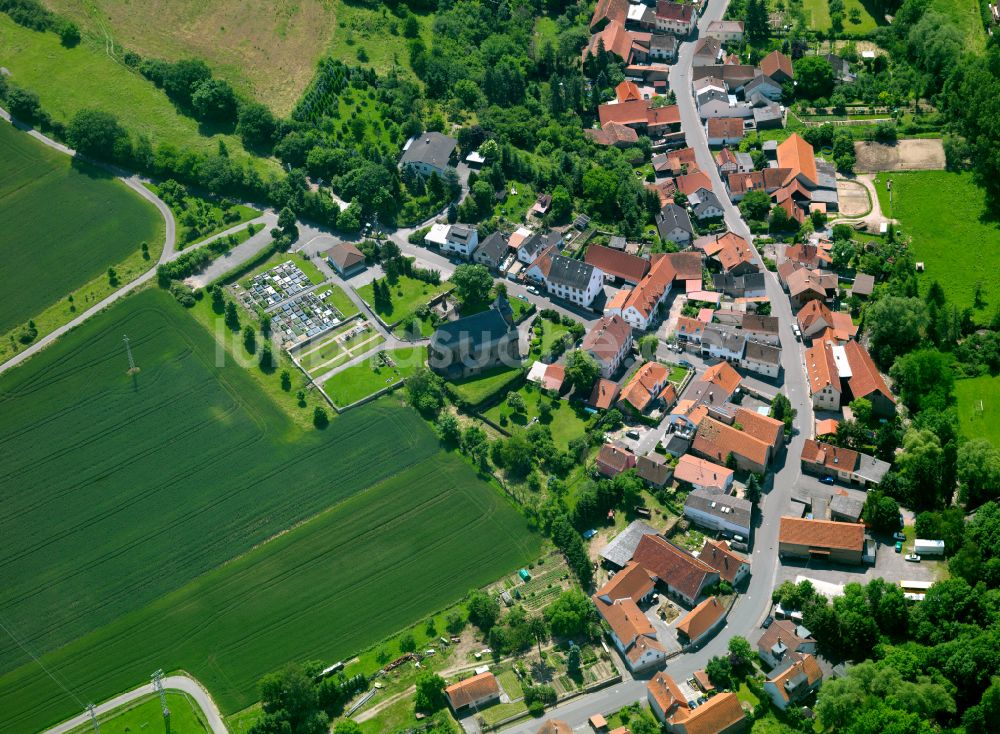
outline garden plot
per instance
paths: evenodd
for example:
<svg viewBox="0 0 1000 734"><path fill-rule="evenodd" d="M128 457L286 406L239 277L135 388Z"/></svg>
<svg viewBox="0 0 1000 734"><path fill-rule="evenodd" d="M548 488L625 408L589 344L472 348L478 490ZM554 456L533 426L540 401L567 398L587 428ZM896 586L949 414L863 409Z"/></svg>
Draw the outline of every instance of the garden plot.
<svg viewBox="0 0 1000 734"><path fill-rule="evenodd" d="M384 337L366 321L360 321L345 326L311 343L296 350L293 355L307 372L313 373L324 369L329 370L347 361L353 357L368 351L384 342Z"/></svg>
<svg viewBox="0 0 1000 734"><path fill-rule="evenodd" d="M252 277L246 285L245 296L249 306L253 309L262 309L266 311L312 287L313 283L309 278L292 260L288 260L264 272Z"/></svg>

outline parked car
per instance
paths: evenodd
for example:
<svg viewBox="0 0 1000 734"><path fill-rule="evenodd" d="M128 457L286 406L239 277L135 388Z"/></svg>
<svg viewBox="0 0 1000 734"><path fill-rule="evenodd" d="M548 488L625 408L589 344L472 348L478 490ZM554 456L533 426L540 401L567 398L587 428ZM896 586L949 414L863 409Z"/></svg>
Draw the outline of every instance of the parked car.
<svg viewBox="0 0 1000 734"><path fill-rule="evenodd" d="M640 435L637 429L631 429L626 432L626 437L636 440L640 438Z"/></svg>
<svg viewBox="0 0 1000 734"><path fill-rule="evenodd" d="M898 516L898 525L901 530L904 526L904 518L901 512Z"/></svg>
<svg viewBox="0 0 1000 734"><path fill-rule="evenodd" d="M527 297L523 294L517 294L516 297L521 300L526 301L528 301Z"/></svg>
<svg viewBox="0 0 1000 734"><path fill-rule="evenodd" d="M820 478L820 482L825 484L830 485L834 484L834 480L832 477L828 476L824 476Z"/></svg>
<svg viewBox="0 0 1000 734"><path fill-rule="evenodd" d="M920 563L921 559L920 555L910 553L912 554L908 554L903 558L907 561Z"/></svg>
<svg viewBox="0 0 1000 734"><path fill-rule="evenodd" d="M539 293L538 289L534 286L527 286L526 289L528 292L534 295L539 295Z"/></svg>
<svg viewBox="0 0 1000 734"><path fill-rule="evenodd" d="M897 553L901 553L903 544L900 540L895 543L895 552Z"/></svg>
<svg viewBox="0 0 1000 734"><path fill-rule="evenodd" d="M897 541L905 541L906 537L903 533L899 532L895 532L893 535L893 539Z"/></svg>
<svg viewBox="0 0 1000 734"><path fill-rule="evenodd" d="M677 363L682 367L683 367L687 369L693 369L693 365L688 361L686 360L681 360Z"/></svg>
<svg viewBox="0 0 1000 734"><path fill-rule="evenodd" d="M773 616L768 615L764 620L761 626L763 629L767 629L770 627L774 620Z"/></svg>

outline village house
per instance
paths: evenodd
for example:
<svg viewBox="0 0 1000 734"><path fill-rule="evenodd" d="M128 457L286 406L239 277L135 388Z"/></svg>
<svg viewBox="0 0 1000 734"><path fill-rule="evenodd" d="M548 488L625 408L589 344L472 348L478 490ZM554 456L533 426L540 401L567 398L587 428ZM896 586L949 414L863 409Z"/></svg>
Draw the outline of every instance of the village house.
<svg viewBox="0 0 1000 734"><path fill-rule="evenodd" d="M693 452L716 463L728 465L730 455L739 469L763 473L776 452L783 434L784 423L744 408L736 408L732 426L711 417L706 417L701 421L692 446Z"/></svg>
<svg viewBox="0 0 1000 734"><path fill-rule="evenodd" d="M674 471L663 456L656 453L650 453L649 455L638 457L636 468L636 474L650 486L654 488L662 488L672 479Z"/></svg>
<svg viewBox="0 0 1000 734"><path fill-rule="evenodd" d="M797 312L796 317L803 339L812 339L820 336L824 338L831 337L836 341L842 343L855 338L858 328L848 313L838 311L833 313L820 299L810 301Z"/></svg>
<svg viewBox="0 0 1000 734"><path fill-rule="evenodd" d="M754 107L752 113L755 127L758 131L770 129L780 129L784 127L785 119L785 115L784 108L775 102L767 105Z"/></svg>
<svg viewBox="0 0 1000 734"><path fill-rule="evenodd" d="M722 20L718 20L709 22L707 30L708 37L717 39L722 42L733 42L738 43L743 40L744 30L744 21Z"/></svg>
<svg viewBox="0 0 1000 734"><path fill-rule="evenodd" d="M815 654L817 649L817 641L812 637L812 633L803 626L785 618L784 620L775 620L758 641L758 654L762 661L770 668L774 668L780 665L791 656L805 654Z"/></svg>
<svg viewBox="0 0 1000 734"><path fill-rule="evenodd" d="M661 32L673 34L683 39L688 37L693 31L697 22L696 8L692 5L676 3L669 0L657 0L655 12L655 29Z"/></svg>
<svg viewBox="0 0 1000 734"><path fill-rule="evenodd" d="M554 255L545 280L547 289L550 294L588 308L601 289L604 279L603 273L597 268L587 263L560 255Z"/></svg>
<svg viewBox="0 0 1000 734"><path fill-rule="evenodd" d="M616 569L622 569L632 560L636 549L643 535L658 535L659 531L641 520L634 520L620 533L614 537L611 541L600 553L604 563L609 567Z"/></svg>
<svg viewBox="0 0 1000 734"><path fill-rule="evenodd" d="M753 160L749 153L739 152L735 152L727 147L719 151L715 155L715 162L720 174L724 178L730 173L734 173L738 172L743 173L755 170Z"/></svg>
<svg viewBox="0 0 1000 734"><path fill-rule="evenodd" d="M631 559L637 562L662 585L668 595L678 599L690 606L694 606L705 590L717 584L719 579L718 573L708 565L658 535L642 535Z"/></svg>
<svg viewBox="0 0 1000 734"><path fill-rule="evenodd" d="M676 392L669 380L669 370L663 365L657 362L647 362L639 368L622 388L619 398L619 404L629 407L639 413L644 413L660 403L668 403L672 405L676 400Z"/></svg>
<svg viewBox="0 0 1000 734"><path fill-rule="evenodd" d="M638 143L638 134L633 128L611 121L598 129L588 128L583 132L592 139L595 143L609 147L614 146L622 149L632 147Z"/></svg>
<svg viewBox="0 0 1000 734"><path fill-rule="evenodd" d="M629 670L634 673L662 663L666 658L666 650L658 640L656 631L632 598L621 598L610 603L603 601L596 593L592 598L599 613L611 629L611 637L615 646L622 655Z"/></svg>
<svg viewBox="0 0 1000 734"><path fill-rule="evenodd" d="M605 443L599 451L595 461L596 468L601 475L610 478L635 467L637 461L636 456L623 445L616 443Z"/></svg>
<svg viewBox="0 0 1000 734"><path fill-rule="evenodd" d="M741 121L752 116L752 107L746 103L738 101L726 91L723 83L715 78L706 78L698 82L696 86L695 100L701 120L716 119L735 119Z"/></svg>
<svg viewBox="0 0 1000 734"><path fill-rule="evenodd" d="M620 386L615 382L609 379L603 378L599 378L595 383L587 402L589 406L602 410L608 409L617 401L620 391Z"/></svg>
<svg viewBox="0 0 1000 734"><path fill-rule="evenodd" d="M679 343L686 344L700 345L706 324L694 318L683 316L679 316L676 325L675 334Z"/></svg>
<svg viewBox="0 0 1000 734"><path fill-rule="evenodd" d="M667 204L656 214L655 219L658 232L662 241L672 241L680 245L684 245L690 242L693 237L694 229L687 211L683 208L674 204Z"/></svg>
<svg viewBox="0 0 1000 734"><path fill-rule="evenodd" d="M722 625L726 617L726 609L716 596L711 596L702 602L680 619L676 626L678 641L684 646L696 646L705 640Z"/></svg>
<svg viewBox="0 0 1000 734"><path fill-rule="evenodd" d="M492 233L479 243L478 247L474 250L472 258L474 262L485 266L493 271L497 271L508 255L508 238L498 230Z"/></svg>
<svg viewBox="0 0 1000 734"><path fill-rule="evenodd" d="M727 541L717 541L706 537L703 547L699 554L699 559L716 569L719 573L721 579L736 587L749 575L750 565L747 559L733 552Z"/></svg>
<svg viewBox="0 0 1000 734"><path fill-rule="evenodd" d="M687 496L684 507L684 516L692 523L715 532L728 532L741 537L749 541L752 515L752 504L747 500L726 494L721 494L709 489L696 489Z"/></svg>
<svg viewBox="0 0 1000 734"><path fill-rule="evenodd" d="M772 378L777 378L781 371L781 347L764 342L747 339L743 353L739 361L740 366L749 371Z"/></svg>
<svg viewBox="0 0 1000 734"><path fill-rule="evenodd" d="M765 276L763 272L755 271L742 275L734 275L730 273L714 273L712 277L714 289L734 298L753 298L766 296Z"/></svg>
<svg viewBox="0 0 1000 734"><path fill-rule="evenodd" d="M721 59L723 54L720 39L707 35L701 37L695 44L693 51L693 65L698 66L708 66L717 64Z"/></svg>
<svg viewBox="0 0 1000 734"><path fill-rule="evenodd" d="M830 340L816 340L805 354L807 372L812 400L814 407L829 410L839 410L840 406L858 398L865 398L872 403L873 413L880 417L892 417L895 413L895 399L865 348L856 341L849 341L842 345L835 344Z"/></svg>
<svg viewBox="0 0 1000 734"><path fill-rule="evenodd" d="M590 245L585 254L584 261L601 270L604 275L605 281L610 283L618 281L635 285L645 276L651 266L648 260L625 252L600 245Z"/></svg>
<svg viewBox="0 0 1000 734"><path fill-rule="evenodd" d="M498 365L510 366L520 363L519 339L511 308L505 297L499 296L488 309L473 315L440 324L431 337L428 349L428 365L433 371L450 379L456 379L471 376Z"/></svg>
<svg viewBox="0 0 1000 734"><path fill-rule="evenodd" d="M491 672L484 672L448 686L443 690L453 712L458 716L468 711L479 709L497 702L500 698L500 688L496 678Z"/></svg>
<svg viewBox="0 0 1000 734"><path fill-rule="evenodd" d="M457 145L457 140L437 132L425 132L409 139L404 146L403 153L400 160L400 168L409 168L427 177L433 173L443 177L447 170L452 166Z"/></svg>
<svg viewBox="0 0 1000 734"><path fill-rule="evenodd" d="M806 439L801 454L801 465L804 472L819 476L828 476L853 484L859 484L866 487L879 484L891 467L888 463L871 456L845 448L835 446L812 439Z"/></svg>
<svg viewBox="0 0 1000 734"><path fill-rule="evenodd" d="M602 587L594 595L601 601L607 604L623 599L629 599L637 604L644 603L649 600L655 589L655 581L638 562L629 562L622 570L617 573Z"/></svg>
<svg viewBox="0 0 1000 734"><path fill-rule="evenodd" d="M773 102L779 102L782 100L783 92L781 85L768 76L762 74L758 74L751 80L744 85L743 92L746 99L756 106L757 105L765 106Z"/></svg>
<svg viewBox="0 0 1000 734"><path fill-rule="evenodd" d="M805 559L815 558L834 563L861 565L865 543L865 526L858 523L848 523L825 520L788 517L781 517L779 529L779 558L789 557Z"/></svg>
<svg viewBox="0 0 1000 734"><path fill-rule="evenodd" d="M352 243L342 242L337 244L325 253L327 261L337 272L342 277L348 277L364 269L366 262L364 254Z"/></svg>
<svg viewBox="0 0 1000 734"><path fill-rule="evenodd" d="M780 345L779 328L779 321L777 317L768 315L764 316L753 314L742 314L741 319L741 330L750 339L776 346Z"/></svg>
<svg viewBox="0 0 1000 734"><path fill-rule="evenodd" d="M802 701L819 688L823 679L823 673L815 657L809 654L799 654L793 653L773 671L764 684L764 689L776 707L783 710Z"/></svg>
<svg viewBox="0 0 1000 734"><path fill-rule="evenodd" d="M593 34L581 54L581 59L585 61L588 56L596 56L602 44L606 52L616 55L627 64L642 63L647 60L650 37L650 33L641 33L626 30L624 21L610 20L600 31Z"/></svg>
<svg viewBox="0 0 1000 734"><path fill-rule="evenodd" d="M770 53L761 60L759 66L763 74L781 84L794 80L794 72L791 59L787 56L776 50Z"/></svg>
<svg viewBox="0 0 1000 734"><path fill-rule="evenodd" d="M701 257L699 253L684 252L682 253L656 254L652 256L650 270L634 288L620 291L608 302L605 313L619 313L634 329L646 330L657 316L658 308L666 299L675 281L700 280L702 271Z"/></svg>
<svg viewBox="0 0 1000 734"><path fill-rule="evenodd" d="M734 117L713 117L708 119L706 125L709 146L733 145L742 141L745 135L743 119Z"/></svg>
<svg viewBox="0 0 1000 734"><path fill-rule="evenodd" d="M722 204L716 195L710 189L702 187L689 196L688 201L697 220L702 221L722 218L724 215Z"/></svg>
<svg viewBox="0 0 1000 734"><path fill-rule="evenodd" d="M734 472L727 468L699 458L689 454L684 454L678 461L674 470L674 478L683 485L688 485L695 490L701 490L715 494L729 494L732 490Z"/></svg>
<svg viewBox="0 0 1000 734"><path fill-rule="evenodd" d="M703 357L722 359L733 362L738 362L742 356L746 337L735 328L721 324L707 324L702 334L700 352Z"/></svg>
<svg viewBox="0 0 1000 734"><path fill-rule="evenodd" d="M755 190L762 190L771 195L780 188L791 173L791 169L771 168L765 168L764 170L744 173L729 173L725 178L726 183L729 190L731 199L735 202L741 201L747 192Z"/></svg>
<svg viewBox="0 0 1000 734"><path fill-rule="evenodd" d="M655 696L652 691L648 689L647 693L653 713L664 723L669 734L735 734L748 730L746 715L736 694L729 692L717 693L699 706L682 700L676 703L670 698L663 696L663 704L654 701ZM661 707L664 703L671 706L671 713L661 717Z"/></svg>
<svg viewBox="0 0 1000 734"><path fill-rule="evenodd" d="M449 230L444 243L441 248L442 252L449 252L457 254L468 260L479 244L478 235L478 231L476 227L463 224L453 224Z"/></svg>
<svg viewBox="0 0 1000 734"><path fill-rule="evenodd" d="M604 315L592 326L585 336L581 345L582 349L593 357L600 369L600 375L604 378L609 378L616 373L626 356L630 354L633 343L632 330L628 323L618 314Z"/></svg>
<svg viewBox="0 0 1000 734"><path fill-rule="evenodd" d="M668 34L655 34L651 36L649 50L648 54L650 58L664 61L672 63L677 60L678 42L675 36Z"/></svg>

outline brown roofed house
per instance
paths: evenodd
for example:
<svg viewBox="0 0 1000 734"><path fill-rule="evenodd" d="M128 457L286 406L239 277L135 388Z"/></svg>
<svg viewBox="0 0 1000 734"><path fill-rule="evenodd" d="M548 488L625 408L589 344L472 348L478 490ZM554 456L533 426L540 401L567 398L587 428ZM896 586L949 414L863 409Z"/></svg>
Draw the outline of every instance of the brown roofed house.
<svg viewBox="0 0 1000 734"><path fill-rule="evenodd" d="M607 477L613 477L636 466L636 456L624 446L613 443L605 443L601 448L596 459L596 467L601 474Z"/></svg>
<svg viewBox="0 0 1000 734"><path fill-rule="evenodd" d="M794 78L794 72L791 60L785 55L776 50L766 56L761 60L759 65L762 72L779 84L790 81Z"/></svg>
<svg viewBox="0 0 1000 734"><path fill-rule="evenodd" d="M707 122L707 134L709 145L724 145L737 143L743 140L745 133L743 121L741 118L710 118Z"/></svg>
<svg viewBox="0 0 1000 734"><path fill-rule="evenodd" d="M629 381L622 389L620 397L620 402L627 405L641 413L652 407L654 403L661 395L668 382L669 370L663 365L657 362L647 362L638 369Z"/></svg>
<svg viewBox="0 0 1000 734"><path fill-rule="evenodd" d="M746 471L765 472L776 446L761 438L707 416L701 421L691 448L695 453L716 463L726 465L731 454L737 467Z"/></svg>
<svg viewBox="0 0 1000 734"><path fill-rule="evenodd" d="M688 704L686 698L672 677L661 670L647 683L647 698L654 713L660 721L664 721L672 715L678 707L688 708Z"/></svg>
<svg viewBox="0 0 1000 734"><path fill-rule="evenodd" d="M678 639L682 644L691 646L696 645L716 629L725 618L726 608L717 597L713 596L706 599L699 604L679 621L676 627Z"/></svg>
<svg viewBox="0 0 1000 734"><path fill-rule="evenodd" d="M618 600L627 598L637 603L644 601L654 590L654 581L647 571L638 563L633 561L627 564L625 568L617 573L602 587L596 592L596 596L608 604Z"/></svg>
<svg viewBox="0 0 1000 734"><path fill-rule="evenodd" d="M704 589L718 582L718 573L708 565L659 536L644 535L640 540L632 559L639 563L662 584L667 588L668 593L680 598L688 604L695 604Z"/></svg>
<svg viewBox="0 0 1000 734"><path fill-rule="evenodd" d="M895 415L896 408L895 399L866 348L856 341L850 341L843 346L850 369L851 376L847 380L852 399L865 398L872 403L873 413L879 417L890 417Z"/></svg>
<svg viewBox="0 0 1000 734"><path fill-rule="evenodd" d="M810 631L803 626L787 619L774 621L770 627L766 630L757 643L758 654L767 665L774 667L781 663L789 653L796 654L815 653L817 644Z"/></svg>
<svg viewBox="0 0 1000 734"><path fill-rule="evenodd" d="M818 176L813 147L795 132L784 141L777 146L777 153L778 167L790 169L789 177L785 180L786 185L796 178L808 189L816 188L818 181Z"/></svg>
<svg viewBox="0 0 1000 734"><path fill-rule="evenodd" d="M865 545L865 527L861 524L787 517L781 517L779 529L779 557L789 556L799 558L819 558L833 562L860 565Z"/></svg>
<svg viewBox="0 0 1000 734"><path fill-rule="evenodd" d="M630 325L616 313L603 317L592 326L583 339L581 346L582 350L590 354L600 366L600 373L603 378L610 378L618 369L624 359L631 351L633 343L633 337Z"/></svg>
<svg viewBox="0 0 1000 734"><path fill-rule="evenodd" d="M573 734L572 728L565 721L554 719L547 721L537 730L536 734Z"/></svg>
<svg viewBox="0 0 1000 734"><path fill-rule="evenodd" d="M731 550L727 541L718 541L707 538L699 555L699 559L711 566L719 572L720 578L735 586L741 582L749 572L750 567L748 561Z"/></svg>
<svg viewBox="0 0 1000 734"><path fill-rule="evenodd" d="M590 24L590 32L596 33L606 26L609 22L614 21L623 24L627 21L628 5L628 0L599 0L595 8Z"/></svg>
<svg viewBox="0 0 1000 734"><path fill-rule="evenodd" d="M635 145L638 141L638 134L634 129L625 125L613 121L612 120L598 129L589 128L584 130L584 133L597 143L601 145L625 148Z"/></svg>
<svg viewBox="0 0 1000 734"><path fill-rule="evenodd" d="M457 714L473 707L477 708L498 701L500 697L500 688L494 675L490 672L484 672L446 687L444 691L452 710Z"/></svg>
<svg viewBox="0 0 1000 734"><path fill-rule="evenodd" d="M636 472L638 476L651 486L659 488L664 486L673 477L673 470L663 456L653 453L646 456L640 456L637 461Z"/></svg>
<svg viewBox="0 0 1000 734"><path fill-rule="evenodd" d="M668 723L669 730L674 734L734 734L746 730L746 715L736 694L731 692L725 692L716 695L695 709L679 708Z"/></svg>
<svg viewBox="0 0 1000 734"><path fill-rule="evenodd" d="M785 710L788 706L803 700L820 687L823 679L823 673L815 657L810 654L793 653L788 660L772 673L764 685L764 689L778 709Z"/></svg>
<svg viewBox="0 0 1000 734"><path fill-rule="evenodd" d="M648 272L650 265L649 260L601 245L590 245L585 254L585 261L601 270L608 276L633 284L638 283Z"/></svg>
<svg viewBox="0 0 1000 734"><path fill-rule="evenodd" d="M591 394L588 400L588 404L597 409L609 409L616 401L619 394L619 384L606 378L599 378L595 384Z"/></svg>
<svg viewBox="0 0 1000 734"><path fill-rule="evenodd" d="M356 272L363 268L365 264L365 256L353 243L341 242L336 245L326 252L326 257L330 265L342 276L347 276Z"/></svg>

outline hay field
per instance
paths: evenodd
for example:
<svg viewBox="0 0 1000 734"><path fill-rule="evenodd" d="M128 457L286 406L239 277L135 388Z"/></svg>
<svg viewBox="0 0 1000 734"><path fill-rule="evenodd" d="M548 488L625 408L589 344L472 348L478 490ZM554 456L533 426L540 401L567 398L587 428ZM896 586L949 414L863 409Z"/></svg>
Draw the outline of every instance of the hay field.
<svg viewBox="0 0 1000 734"><path fill-rule="evenodd" d="M0 240L0 290L0 335L25 322L131 255L138 253L143 240L158 254L164 241L164 222L156 208L103 170L78 162L74 164L69 157L47 147L6 123L0 123Z"/></svg>

